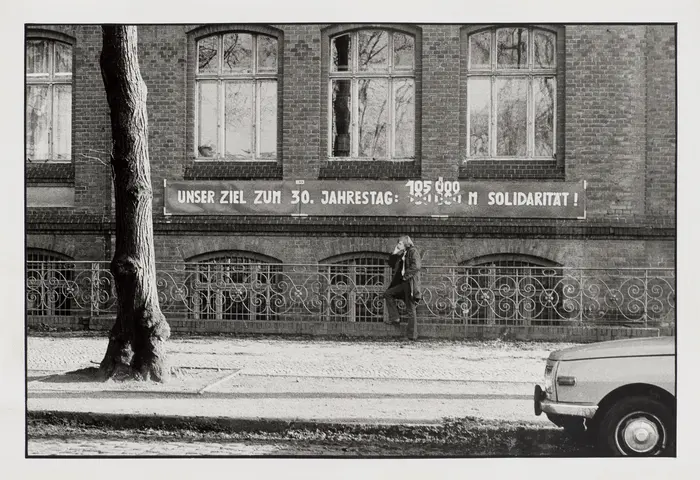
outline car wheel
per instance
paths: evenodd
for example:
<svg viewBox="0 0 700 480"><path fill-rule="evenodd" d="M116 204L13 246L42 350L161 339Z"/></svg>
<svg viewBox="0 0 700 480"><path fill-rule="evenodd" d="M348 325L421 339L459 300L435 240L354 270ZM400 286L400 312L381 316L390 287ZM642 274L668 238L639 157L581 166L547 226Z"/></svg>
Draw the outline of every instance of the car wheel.
<svg viewBox="0 0 700 480"><path fill-rule="evenodd" d="M603 454L618 456L638 456L669 455L672 451L675 434L671 411L666 405L653 398L637 396L625 398L614 404L603 416L597 430L598 438L598 445L601 449Z"/></svg>

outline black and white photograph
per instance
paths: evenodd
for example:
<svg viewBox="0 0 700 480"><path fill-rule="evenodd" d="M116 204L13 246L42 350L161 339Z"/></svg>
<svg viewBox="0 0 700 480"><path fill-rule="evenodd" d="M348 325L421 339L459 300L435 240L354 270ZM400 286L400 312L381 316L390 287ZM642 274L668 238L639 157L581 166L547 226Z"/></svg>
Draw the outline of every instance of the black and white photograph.
<svg viewBox="0 0 700 480"><path fill-rule="evenodd" d="M12 440L29 462L108 459L373 460L373 475L402 461L430 461L415 478L443 478L430 473L437 461L459 460L464 472L486 459L500 466L517 459L533 460L544 475L548 465L635 462L610 457L668 457L648 461L652 472L679 459L684 440L677 393L692 394L677 372L695 368L678 360L677 333L693 336L692 314L677 322L678 267L692 259L679 256L679 88L697 89L678 80L680 62L694 62L692 51L679 56L679 18L602 20L571 15L555 21L538 8L519 18L499 15L416 17L364 14L341 21L268 13L249 20L227 12L200 23L101 14L88 21L23 21L14 26L22 59L24 159L7 159L20 173L17 272L11 280L19 304L17 349L23 348L23 412L15 412L25 432ZM5 72L20 82L18 69Z"/></svg>

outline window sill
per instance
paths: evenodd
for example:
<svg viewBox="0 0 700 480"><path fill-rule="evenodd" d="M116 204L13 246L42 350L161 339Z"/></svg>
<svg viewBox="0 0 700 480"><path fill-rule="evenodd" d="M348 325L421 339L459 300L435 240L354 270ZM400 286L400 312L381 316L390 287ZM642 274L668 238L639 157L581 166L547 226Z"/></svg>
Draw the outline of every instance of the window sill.
<svg viewBox="0 0 700 480"><path fill-rule="evenodd" d="M189 180L211 180L234 179L282 179L283 172L281 164L275 161L209 161L195 160L195 162L185 168L184 179Z"/></svg>
<svg viewBox="0 0 700 480"><path fill-rule="evenodd" d="M421 172L420 164L416 161L388 161L366 160L329 160L320 169L319 174L319 178L324 179L382 179L393 180L415 178L420 178Z"/></svg>

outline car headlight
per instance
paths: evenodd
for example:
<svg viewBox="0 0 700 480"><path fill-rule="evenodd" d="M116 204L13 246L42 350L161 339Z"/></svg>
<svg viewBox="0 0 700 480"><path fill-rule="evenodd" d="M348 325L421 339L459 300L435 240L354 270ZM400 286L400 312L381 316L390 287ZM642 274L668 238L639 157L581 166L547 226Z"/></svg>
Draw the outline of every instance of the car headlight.
<svg viewBox="0 0 700 480"><path fill-rule="evenodd" d="M554 374L554 365L549 363L546 366L544 376L544 390L548 397L553 398L554 394L554 388L553 384Z"/></svg>

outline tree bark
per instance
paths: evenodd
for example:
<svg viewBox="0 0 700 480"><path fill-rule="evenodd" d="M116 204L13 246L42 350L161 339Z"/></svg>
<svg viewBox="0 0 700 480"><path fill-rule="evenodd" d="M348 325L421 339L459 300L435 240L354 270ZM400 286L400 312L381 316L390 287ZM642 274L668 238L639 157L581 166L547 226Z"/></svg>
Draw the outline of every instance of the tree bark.
<svg viewBox="0 0 700 480"><path fill-rule="evenodd" d="M115 281L117 297L117 318L109 336L109 345L100 366L101 373L108 378L136 377L144 380L165 381L168 377L165 343L170 335L170 328L160 308L157 289L153 241L152 206L152 192L148 151L148 133L146 103L147 89L140 74L137 52L137 30L135 26L109 25L103 27L103 47L100 59L100 65L110 111L113 147L111 162L113 173L115 195L116 239L115 252L110 268Z"/></svg>

